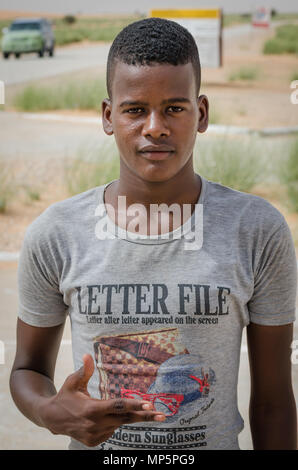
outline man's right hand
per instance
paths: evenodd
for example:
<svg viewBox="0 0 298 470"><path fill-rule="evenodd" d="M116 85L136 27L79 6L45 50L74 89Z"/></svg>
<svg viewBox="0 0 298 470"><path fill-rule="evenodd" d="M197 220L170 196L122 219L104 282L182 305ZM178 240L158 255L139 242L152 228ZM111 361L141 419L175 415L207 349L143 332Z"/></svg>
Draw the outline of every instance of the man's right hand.
<svg viewBox="0 0 298 470"><path fill-rule="evenodd" d="M40 406L40 415L44 426L54 434L66 435L71 437L90 447L93 447L107 440L114 432L120 426L126 423L131 423L149 421L164 421L165 417L163 413L155 411L151 403L143 400L118 398L116 399L102 400L91 398L87 390L88 383L94 371L94 365L92 357L89 353L83 356L83 365L79 370L67 377L63 385L57 394L48 398L42 400Z"/></svg>

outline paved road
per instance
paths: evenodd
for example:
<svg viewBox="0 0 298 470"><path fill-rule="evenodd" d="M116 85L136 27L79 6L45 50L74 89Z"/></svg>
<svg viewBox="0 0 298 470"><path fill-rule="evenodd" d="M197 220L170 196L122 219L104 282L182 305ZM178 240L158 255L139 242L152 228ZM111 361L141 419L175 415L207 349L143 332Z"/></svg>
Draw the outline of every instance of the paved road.
<svg viewBox="0 0 298 470"><path fill-rule="evenodd" d="M23 54L20 59L16 59L12 55L8 60L0 59L0 79L7 85L20 83L24 82L53 76L69 72L77 71L89 68L95 66L105 65L107 58L109 48L109 44L96 44L83 47L81 46L74 47L56 48L55 54L53 58L46 56L40 58L35 54Z"/></svg>
<svg viewBox="0 0 298 470"><path fill-rule="evenodd" d="M24 113L2 111L0 114L0 129L1 155L10 158L21 157L24 159L37 160L41 161L51 157L59 158L76 156L80 148L84 148L84 153L101 145L103 139L107 140L102 127L100 116L98 116L98 122L92 123L52 120L50 119L44 120L41 116ZM115 140L112 137L109 141ZM17 139L16 136L16 128L17 130Z"/></svg>
<svg viewBox="0 0 298 470"><path fill-rule="evenodd" d="M53 59L47 56L40 58L35 54L23 54L20 59L16 59L12 55L7 61L0 57L0 80L4 81L5 85L15 84L37 79L54 76L68 72L76 71L86 69L95 66L106 65L107 58L110 44L106 44L80 45L68 47L57 47ZM242 40L246 38L250 40L257 35L264 35L264 30L254 28L249 24L244 24L223 29L223 44L229 46L230 42L234 41L238 38ZM282 22L275 22L274 27Z"/></svg>

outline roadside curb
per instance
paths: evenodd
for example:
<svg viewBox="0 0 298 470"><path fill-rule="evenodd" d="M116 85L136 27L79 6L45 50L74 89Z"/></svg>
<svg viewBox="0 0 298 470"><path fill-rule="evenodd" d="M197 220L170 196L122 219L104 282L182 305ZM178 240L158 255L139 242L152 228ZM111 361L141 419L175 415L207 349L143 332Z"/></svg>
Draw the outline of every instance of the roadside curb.
<svg viewBox="0 0 298 470"><path fill-rule="evenodd" d="M229 134L236 135L240 134L249 135L256 135L262 137L294 134L298 134L298 126L288 127L265 128L261 129L256 129L244 127L223 125L210 124L207 129L206 134Z"/></svg>
<svg viewBox="0 0 298 470"><path fill-rule="evenodd" d="M3 251L5 252L0 252L0 261L16 261L20 258L19 257L20 252L7 252Z"/></svg>
<svg viewBox="0 0 298 470"><path fill-rule="evenodd" d="M20 116L26 119L55 121L70 122L75 122L85 124L93 124L100 125L102 124L102 120L100 116L98 117L91 117L64 115L55 114L39 113L18 113Z"/></svg>

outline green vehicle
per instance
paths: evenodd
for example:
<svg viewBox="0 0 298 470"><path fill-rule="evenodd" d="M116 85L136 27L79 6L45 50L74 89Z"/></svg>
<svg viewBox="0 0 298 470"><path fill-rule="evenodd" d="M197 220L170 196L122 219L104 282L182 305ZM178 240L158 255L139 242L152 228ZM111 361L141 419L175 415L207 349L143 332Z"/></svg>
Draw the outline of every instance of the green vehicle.
<svg viewBox="0 0 298 470"><path fill-rule="evenodd" d="M3 28L3 36L1 44L2 53L4 58L8 59L10 54L14 54L16 58L19 58L22 53L27 53L38 52L39 57L43 57L46 51L52 57L54 53L55 39L51 24L46 18L36 18L30 19L24 18L20 18L13 21L9 28Z"/></svg>

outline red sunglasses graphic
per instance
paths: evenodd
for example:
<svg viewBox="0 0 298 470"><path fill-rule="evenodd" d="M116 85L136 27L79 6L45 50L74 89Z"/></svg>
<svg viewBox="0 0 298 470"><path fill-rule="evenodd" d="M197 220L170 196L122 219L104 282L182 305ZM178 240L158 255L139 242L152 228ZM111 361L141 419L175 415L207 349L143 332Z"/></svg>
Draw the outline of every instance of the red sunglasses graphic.
<svg viewBox="0 0 298 470"><path fill-rule="evenodd" d="M164 412L165 416L171 416L175 415L178 411L180 405L184 398L183 394L156 393L151 394L149 393L143 393L137 390L133 390L121 388L121 398L127 398L148 400L155 406L156 410Z"/></svg>
<svg viewBox="0 0 298 470"><path fill-rule="evenodd" d="M143 393L137 390L133 390L129 389L121 388L121 398L141 399L150 401L155 407L157 411L161 411L167 416L171 416L175 415L178 411L181 403L183 402L184 398L188 399L184 394L162 393ZM199 391L203 396L208 395L210 386L208 382L208 374L205 374L202 369L203 379L201 379L192 375L188 376L198 382L199 386L198 394Z"/></svg>

